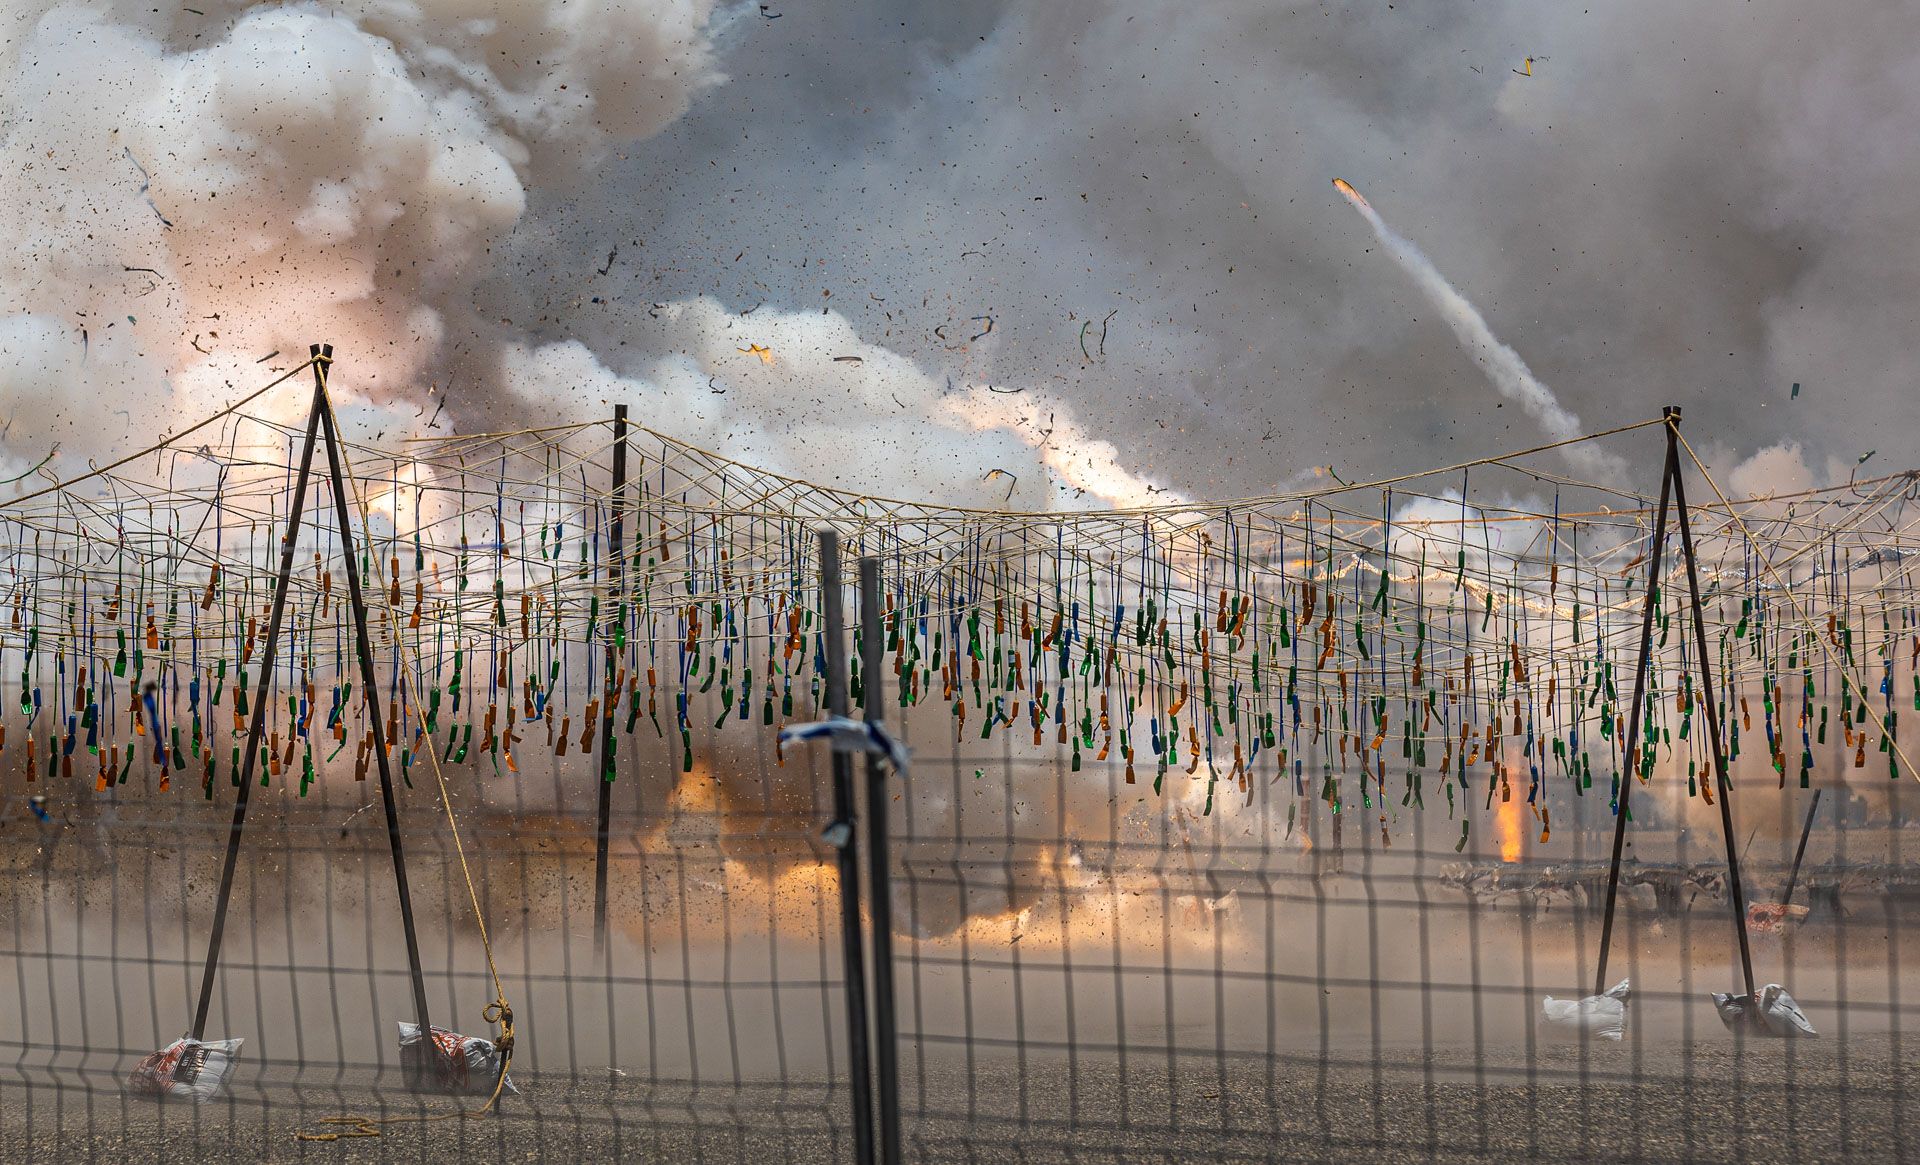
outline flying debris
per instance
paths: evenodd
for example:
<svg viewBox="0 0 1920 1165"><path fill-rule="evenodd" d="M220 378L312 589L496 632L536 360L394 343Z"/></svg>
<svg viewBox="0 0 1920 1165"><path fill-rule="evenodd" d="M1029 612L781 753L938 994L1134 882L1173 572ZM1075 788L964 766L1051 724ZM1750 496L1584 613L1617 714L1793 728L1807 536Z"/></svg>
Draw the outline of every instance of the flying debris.
<svg viewBox="0 0 1920 1165"><path fill-rule="evenodd" d="M748 348L743 349L735 348L738 352L757 356L765 365L772 365L775 361L770 348L752 342Z"/></svg>
<svg viewBox="0 0 1920 1165"><path fill-rule="evenodd" d="M130 147L123 147L124 156L140 174L141 184L137 192L143 199L165 228L171 229L173 225L160 210L150 195L150 178L148 172L132 154Z"/></svg>
<svg viewBox="0 0 1920 1165"><path fill-rule="evenodd" d="M54 446L46 452L46 456L39 460L26 472L0 483L0 486L11 486L15 482L29 478L40 471L40 466L54 460L54 455L60 452L60 441L54 441ZM12 422L8 422L8 426L12 427Z"/></svg>

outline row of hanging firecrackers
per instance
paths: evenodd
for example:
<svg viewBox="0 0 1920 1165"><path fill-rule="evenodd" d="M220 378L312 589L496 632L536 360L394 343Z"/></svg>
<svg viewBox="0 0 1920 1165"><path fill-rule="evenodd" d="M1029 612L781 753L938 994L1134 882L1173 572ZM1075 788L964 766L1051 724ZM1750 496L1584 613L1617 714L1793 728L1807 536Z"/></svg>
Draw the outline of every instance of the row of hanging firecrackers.
<svg viewBox="0 0 1920 1165"><path fill-rule="evenodd" d="M1762 580L1762 553L1742 537L1730 549L1739 565L1711 573L1707 599L1720 691L1694 692L1689 670L1655 659L1641 741L1622 742L1620 612L1631 609L1645 550L1581 557L1582 521L1552 519L1548 551L1498 567L1485 514L1462 513L1451 538L1396 526L1391 494L1372 523L1309 506L1299 513L1229 512L1182 526L1155 517L1009 525L983 517L909 537L882 521L866 537L895 551L884 633L902 706L942 700L960 737L1026 729L1031 744L1064 746L1074 766L1113 760L1129 782L1148 764L1158 791L1173 768L1206 781L1209 812L1221 779L1249 795L1262 754L1295 794L1371 811L1426 806L1427 774L1440 776L1450 814L1521 797L1548 832L1548 770L1585 796L1597 761L1611 786L1684 749L1692 792L1711 800L1695 749L1697 701L1723 706L1732 756L1759 749L1779 775L1810 783L1817 748L1843 748L1857 769L1873 744L1896 777L1897 696L1920 702L1909 572L1859 604L1844 540L1832 535L1798 583L1826 626L1798 626ZM389 555L389 602L401 610L420 667L396 681L387 717L404 776L423 738L444 732L444 761L518 772L515 746L536 731L557 757L592 749L597 723L609 717L628 735L645 722L693 766L695 707L713 700L715 730L734 720L773 729L795 714L795 667L808 669L800 699L816 704L820 661L803 519L729 502L723 474L709 506L669 493L664 452L654 486L646 457L629 507L634 535L623 595L609 608L606 499L549 450L538 493L508 490L505 453L479 507L459 482L457 543L425 541L416 490L410 534L376 533L368 550ZM209 797L221 762L239 771L226 708L240 724L254 697L248 667L264 631L279 510L271 496L230 561L224 494L214 491L209 564L197 579L186 568L178 512L121 506L111 574L76 559L74 526L12 520L13 608L2 650L19 649L24 779L72 775L76 753L94 768L98 790L150 773L163 789L192 762ZM263 754L262 781L299 775L300 792L350 744L364 777L370 735L354 700L332 553L322 548L299 578ZM1671 576L1658 581L1657 645L1684 663L1690 637L1675 634ZM930 570L920 548L941 534L962 547ZM145 516L146 545L125 532ZM386 485L401 496L397 462Z"/></svg>
<svg viewBox="0 0 1920 1165"><path fill-rule="evenodd" d="M1206 654L1204 645L1201 650L1201 656L1203 672L1205 668ZM455 671L456 677L459 673L458 664L459 653L456 649L455 661L456 659L456 667ZM435 657L443 659L446 658L444 652L438 652ZM542 694L536 694L534 698L536 701L540 699ZM457 685L454 689L454 693L457 698L458 692ZM247 654L243 648L242 655ZM430 710L429 715L433 715ZM1174 739L1179 739L1175 735ZM1516 664L1519 662L1516 660Z"/></svg>

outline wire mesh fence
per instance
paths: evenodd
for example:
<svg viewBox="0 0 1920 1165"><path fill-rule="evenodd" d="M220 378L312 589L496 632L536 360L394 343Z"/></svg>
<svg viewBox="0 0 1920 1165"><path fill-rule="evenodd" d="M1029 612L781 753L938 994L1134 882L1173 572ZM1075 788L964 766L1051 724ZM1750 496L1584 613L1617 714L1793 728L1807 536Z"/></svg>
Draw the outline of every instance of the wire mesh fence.
<svg viewBox="0 0 1920 1165"><path fill-rule="evenodd" d="M1336 1160L1357 1159L1901 1160L1913 1154L1909 920L1919 891L1907 829L1865 804L1832 797L1812 829L1792 912L1755 938L1763 976L1790 985L1820 1037L1781 1041L1723 1029L1707 993L1737 989L1738 961L1714 844L1648 816L1628 863L1614 967L1634 984L1623 1040L1571 1040L1541 1021L1542 999L1587 994L1606 874L1604 811L1545 856L1462 850L1411 814L1388 836L1357 813L1306 812L1287 832L1284 795L1271 785L1203 817L1197 780L1150 798L1108 765L1074 774L1066 760L942 748L908 721L917 761L890 807L904 1153L909 1160ZM465 808L469 849L522 1035L511 1072L518 1091L495 1117L384 1124L378 1140L296 1142L332 1115L435 1116L460 1106L401 1088L395 1030L412 1012L383 829L361 801L272 804L249 832L210 1034L247 1039L229 1094L201 1105L130 1098L124 1084L132 1063L177 1034L190 1007L226 825L217 806L150 797L77 804L66 818L43 820L8 800L0 1026L12 1063L0 1091L0 1155L12 1160L352 1155L783 1160L852 1159L836 875L818 826L831 815L824 762L768 749L683 775L641 756L617 786L607 945L597 956L591 936L594 825L559 775L524 774L511 793ZM443 827L416 791L404 817L434 1021L472 1027L489 992ZM1750 839L1748 880L1756 900L1783 890L1800 824L1785 812Z"/></svg>
<svg viewBox="0 0 1920 1165"><path fill-rule="evenodd" d="M0 1052L0 1159L304 1157L864 1161L915 1161L1432 1160L1795 1160L1911 1158L1912 828L1920 810L1898 712L1920 696L1911 474L1734 504L1694 460L1716 503L1684 505L1677 412L1615 432L1665 431L1662 502L1496 458L1465 467L1312 493L1130 512L1014 514L915 506L809 485L665 439L595 422L377 451L338 439L317 347L309 425L222 413L224 447L162 447L166 489L108 472L18 498L0 522L8 585L0 709ZM511 1069L456 1098L414 1093L400 1031L409 1022L510 1041ZM137 1096L128 1073L181 1034L242 1041L234 1074L202 1104ZM320 528L283 543L319 433L328 470L312 482ZM819 523L839 524L869 577L852 586ZM1551 507L1511 502L1515 487L1555 486Z"/></svg>

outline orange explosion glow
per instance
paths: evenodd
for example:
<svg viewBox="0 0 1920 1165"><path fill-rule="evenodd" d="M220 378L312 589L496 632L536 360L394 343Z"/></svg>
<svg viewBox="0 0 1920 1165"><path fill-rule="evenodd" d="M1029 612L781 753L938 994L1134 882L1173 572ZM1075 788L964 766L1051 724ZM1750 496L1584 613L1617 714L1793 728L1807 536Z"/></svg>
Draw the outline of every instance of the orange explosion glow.
<svg viewBox="0 0 1920 1165"><path fill-rule="evenodd" d="M1510 864L1519 862L1522 851L1523 823L1523 801L1513 798L1509 789L1499 803L1496 812L1496 824L1499 842L1501 862Z"/></svg>

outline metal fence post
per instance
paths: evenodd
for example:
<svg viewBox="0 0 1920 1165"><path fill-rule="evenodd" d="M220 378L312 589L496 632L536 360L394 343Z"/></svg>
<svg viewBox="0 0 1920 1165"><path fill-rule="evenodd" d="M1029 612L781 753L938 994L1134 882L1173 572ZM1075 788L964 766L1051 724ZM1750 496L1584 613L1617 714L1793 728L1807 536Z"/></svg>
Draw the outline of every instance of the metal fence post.
<svg viewBox="0 0 1920 1165"><path fill-rule="evenodd" d="M855 1158L858 1165L872 1165L874 1158L870 1057L859 890L857 817L851 755L836 748L831 754L834 817L824 834L836 850L839 888ZM826 696L829 716L842 717L849 715L848 676L839 534L827 528L818 533L821 602L826 666Z"/></svg>
<svg viewBox="0 0 1920 1165"><path fill-rule="evenodd" d="M868 883L874 1006L873 1044L879 1119L879 1154L884 1165L897 1165L901 1158L901 1133L898 1094L897 1037L893 971L889 839L890 797L886 782L887 765L883 758L869 751L866 758L867 804ZM860 575L864 720L872 725L883 722L887 687L884 681L884 635L880 604L880 562L876 557L861 558Z"/></svg>

